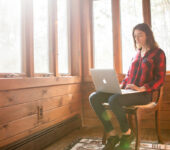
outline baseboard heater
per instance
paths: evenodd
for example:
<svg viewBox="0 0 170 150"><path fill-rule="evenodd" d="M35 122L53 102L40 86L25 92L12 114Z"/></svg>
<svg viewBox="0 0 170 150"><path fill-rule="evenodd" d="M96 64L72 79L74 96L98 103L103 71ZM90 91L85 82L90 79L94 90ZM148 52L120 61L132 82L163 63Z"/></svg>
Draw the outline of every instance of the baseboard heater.
<svg viewBox="0 0 170 150"><path fill-rule="evenodd" d="M41 131L31 135L27 137L10 144L3 147L0 147L0 150L41 150L48 146L49 145L53 143L57 140L66 135L75 129L81 128L81 119L80 115L75 115L75 116L66 120L62 122L45 129Z"/></svg>

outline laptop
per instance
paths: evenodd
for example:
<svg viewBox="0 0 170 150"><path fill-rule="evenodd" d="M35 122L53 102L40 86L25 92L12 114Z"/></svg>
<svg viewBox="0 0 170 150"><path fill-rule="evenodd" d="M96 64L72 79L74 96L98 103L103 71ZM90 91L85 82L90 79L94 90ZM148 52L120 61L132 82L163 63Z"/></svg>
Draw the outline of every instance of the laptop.
<svg viewBox="0 0 170 150"><path fill-rule="evenodd" d="M90 69L91 74L93 82L95 86L96 91L108 93L121 94L127 94L139 92L140 91L136 91L131 89L121 89L119 85L119 81L118 81L116 73L114 69Z"/></svg>

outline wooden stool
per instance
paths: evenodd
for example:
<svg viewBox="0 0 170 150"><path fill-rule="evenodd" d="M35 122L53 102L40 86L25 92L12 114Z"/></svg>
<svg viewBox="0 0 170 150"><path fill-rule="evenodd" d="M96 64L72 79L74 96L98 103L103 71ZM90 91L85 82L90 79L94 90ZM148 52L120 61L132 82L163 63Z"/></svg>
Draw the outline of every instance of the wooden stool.
<svg viewBox="0 0 170 150"><path fill-rule="evenodd" d="M162 99L163 91L163 86L158 90L157 90L152 93L152 102L148 104L144 105L138 105L126 107L123 107L128 117L128 120L130 124L131 130L134 131L136 139L135 150L138 150L139 148L140 140L141 122L141 117L144 112L150 113L148 112L154 112L155 116L155 126L158 142L159 143L163 143L162 139L161 141L160 130L160 121L157 119L161 117L160 116L159 106ZM106 142L106 133L104 130L103 134L102 143L105 144ZM103 105L106 109L111 111L108 103L103 103ZM133 122L133 118L134 116L135 124L135 128Z"/></svg>

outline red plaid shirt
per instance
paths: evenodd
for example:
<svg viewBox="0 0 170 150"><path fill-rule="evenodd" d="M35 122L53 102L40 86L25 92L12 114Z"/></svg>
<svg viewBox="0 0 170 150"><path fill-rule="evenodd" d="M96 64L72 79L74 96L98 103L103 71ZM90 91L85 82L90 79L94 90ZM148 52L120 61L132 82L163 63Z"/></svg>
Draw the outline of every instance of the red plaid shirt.
<svg viewBox="0 0 170 150"><path fill-rule="evenodd" d="M144 57L141 57L141 53L140 50L138 50L136 56L133 58L132 63L129 69L128 73L122 82L123 86L123 88L125 88L127 84L134 84L139 87L144 86L148 92L158 89L163 83L164 81L166 70L166 58L164 52L160 49L153 49L155 50L150 50L145 53Z"/></svg>

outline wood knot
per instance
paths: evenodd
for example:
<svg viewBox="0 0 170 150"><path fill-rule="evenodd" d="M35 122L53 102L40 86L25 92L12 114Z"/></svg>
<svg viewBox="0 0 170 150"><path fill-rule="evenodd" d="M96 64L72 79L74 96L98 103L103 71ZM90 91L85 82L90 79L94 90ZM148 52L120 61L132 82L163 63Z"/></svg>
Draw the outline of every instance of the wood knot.
<svg viewBox="0 0 170 150"><path fill-rule="evenodd" d="M8 102L9 100L10 102L14 100L12 98L8 98Z"/></svg>
<svg viewBox="0 0 170 150"><path fill-rule="evenodd" d="M73 113L72 106L70 104L69 109L70 113Z"/></svg>
<svg viewBox="0 0 170 150"><path fill-rule="evenodd" d="M2 128L7 128L8 126L8 124L6 124L2 126L4 127Z"/></svg>
<svg viewBox="0 0 170 150"><path fill-rule="evenodd" d="M42 93L43 95L47 93L47 90L42 90Z"/></svg>
<svg viewBox="0 0 170 150"><path fill-rule="evenodd" d="M59 100L59 104L58 104L60 108L63 104L63 99L61 97Z"/></svg>

